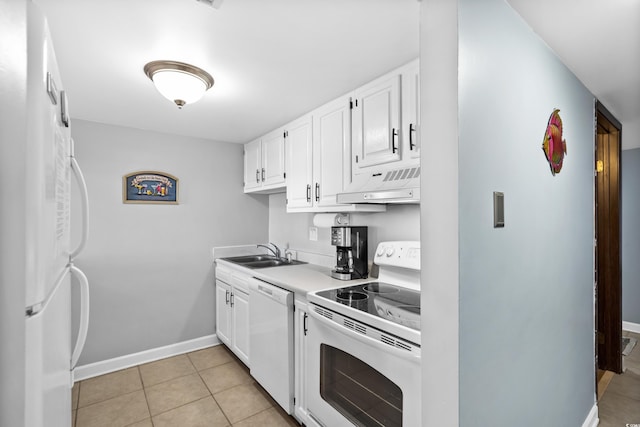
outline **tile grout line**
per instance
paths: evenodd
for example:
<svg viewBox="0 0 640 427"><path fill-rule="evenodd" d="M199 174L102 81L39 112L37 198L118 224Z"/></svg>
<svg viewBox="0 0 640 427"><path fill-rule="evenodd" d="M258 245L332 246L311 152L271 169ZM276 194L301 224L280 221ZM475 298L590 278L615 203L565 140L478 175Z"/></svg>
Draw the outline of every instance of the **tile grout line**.
<svg viewBox="0 0 640 427"><path fill-rule="evenodd" d="M143 381L141 372L139 366L141 365L136 365L136 367L140 381L142 386L142 390L145 398L145 401L149 415L149 419L151 423L152 427L154 426L153 418L151 412L145 386Z"/></svg>
<svg viewBox="0 0 640 427"><path fill-rule="evenodd" d="M222 408L219 403L216 399L208 385L204 379L201 374L201 370L198 370L196 367L196 371L201 380L204 384L211 397L216 405L220 410L220 411L223 415L229 426L233 426L227 415ZM233 360L229 360L231 361L218 365L217 365L203 369L202 370L202 371L220 366L233 362ZM191 360L189 356L188 356L190 360Z"/></svg>

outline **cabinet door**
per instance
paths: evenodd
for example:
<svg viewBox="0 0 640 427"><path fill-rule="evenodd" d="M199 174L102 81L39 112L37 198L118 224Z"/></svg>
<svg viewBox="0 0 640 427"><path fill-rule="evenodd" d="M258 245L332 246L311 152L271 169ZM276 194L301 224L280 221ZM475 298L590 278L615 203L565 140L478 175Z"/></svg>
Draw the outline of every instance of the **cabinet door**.
<svg viewBox="0 0 640 427"><path fill-rule="evenodd" d="M287 173L287 187L286 191L287 195L287 208L298 208L311 207L313 204L312 171L312 127L311 116L307 115L286 126L285 137Z"/></svg>
<svg viewBox="0 0 640 427"><path fill-rule="evenodd" d="M216 333L219 340L228 346L231 346L231 321L229 300L231 295L231 287L227 284L218 280L216 282Z"/></svg>
<svg viewBox="0 0 640 427"><path fill-rule="evenodd" d="M385 76L370 83L355 91L355 104L353 110L353 145L352 158L354 173L363 172L362 169L366 167L400 160L401 156L398 137L400 121L400 75L396 74Z"/></svg>
<svg viewBox="0 0 640 427"><path fill-rule="evenodd" d="M285 162L284 139L284 129L279 129L266 135L262 139L262 162L261 177L263 186L270 186L278 184L283 184L285 181Z"/></svg>
<svg viewBox="0 0 640 427"><path fill-rule="evenodd" d="M410 64L402 74L402 99L403 103L402 120L403 124L402 131L402 136L404 153L411 158L419 158L421 149L420 144L420 84L419 63L418 60Z"/></svg>
<svg viewBox="0 0 640 427"><path fill-rule="evenodd" d="M232 349L239 359L249 367L249 298L248 294L234 287L233 292L232 305L233 342Z"/></svg>
<svg viewBox="0 0 640 427"><path fill-rule="evenodd" d="M344 185L350 183L351 177L350 156L351 144L351 124L350 97L346 96L335 100L314 111L313 116L313 196L315 204L320 207L336 205L336 194L343 192Z"/></svg>
<svg viewBox="0 0 640 427"><path fill-rule="evenodd" d="M258 188L262 185L261 174L261 140L259 139L245 144L244 151L244 186L245 190Z"/></svg>

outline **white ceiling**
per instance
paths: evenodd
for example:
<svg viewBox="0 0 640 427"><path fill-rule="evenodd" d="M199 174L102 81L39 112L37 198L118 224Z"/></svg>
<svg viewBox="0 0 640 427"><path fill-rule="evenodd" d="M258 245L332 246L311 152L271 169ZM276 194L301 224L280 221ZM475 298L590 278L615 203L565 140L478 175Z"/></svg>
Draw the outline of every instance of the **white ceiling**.
<svg viewBox="0 0 640 427"><path fill-rule="evenodd" d="M72 118L94 121L220 141L243 143L279 126L373 78L418 56L419 0L225 0L219 10L193 0L123 0L101 1L71 0L36 0L48 17L65 86L70 98ZM640 0L507 0L581 80L623 124L623 148L640 147ZM145 63L160 59L169 59L195 64L213 74L215 85L200 101L179 110L157 92L142 70Z"/></svg>
<svg viewBox="0 0 640 427"><path fill-rule="evenodd" d="M419 1L410 0L225 0L219 10L193 0L123 0L101 1L71 0L34 0L47 14L65 87L69 95L71 118L75 118L229 142L244 143L281 125L418 56ZM199 101L180 110L160 95L143 72L143 67L148 61L166 59L190 63L208 71L215 79L214 87Z"/></svg>
<svg viewBox="0 0 640 427"><path fill-rule="evenodd" d="M546 42L582 82L607 108L623 125L623 137L622 148L627 149L640 147L640 0L507 0L511 5Z"/></svg>

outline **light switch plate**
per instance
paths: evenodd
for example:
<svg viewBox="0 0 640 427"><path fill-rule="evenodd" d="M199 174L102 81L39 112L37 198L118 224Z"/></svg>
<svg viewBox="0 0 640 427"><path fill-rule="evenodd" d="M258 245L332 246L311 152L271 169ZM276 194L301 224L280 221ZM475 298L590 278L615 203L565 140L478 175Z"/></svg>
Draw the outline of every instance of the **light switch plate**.
<svg viewBox="0 0 640 427"><path fill-rule="evenodd" d="M309 240L312 241L317 241L318 239L318 231L317 227L309 227Z"/></svg>
<svg viewBox="0 0 640 427"><path fill-rule="evenodd" d="M504 211L504 192L493 192L493 197L494 219L494 228L502 228L505 226Z"/></svg>

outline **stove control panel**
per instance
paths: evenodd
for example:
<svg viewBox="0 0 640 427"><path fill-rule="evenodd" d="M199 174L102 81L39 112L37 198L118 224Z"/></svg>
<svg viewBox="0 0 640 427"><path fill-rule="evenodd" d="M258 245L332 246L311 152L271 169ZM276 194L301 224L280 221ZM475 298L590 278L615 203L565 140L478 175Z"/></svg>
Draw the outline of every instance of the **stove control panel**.
<svg viewBox="0 0 640 427"><path fill-rule="evenodd" d="M416 270L420 270L420 241L388 241L388 242L379 242L374 259L374 263L381 266L388 266L406 268Z"/></svg>

